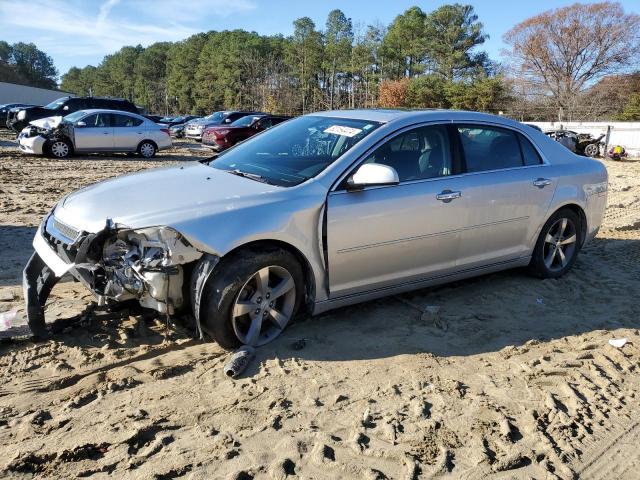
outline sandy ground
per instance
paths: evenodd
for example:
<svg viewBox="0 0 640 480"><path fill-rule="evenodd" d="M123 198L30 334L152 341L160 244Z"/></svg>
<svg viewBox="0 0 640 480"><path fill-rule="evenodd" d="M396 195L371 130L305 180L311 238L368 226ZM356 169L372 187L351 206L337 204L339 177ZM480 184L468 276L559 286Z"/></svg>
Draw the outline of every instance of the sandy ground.
<svg viewBox="0 0 640 480"><path fill-rule="evenodd" d="M96 314L44 344L23 340L0 343L0 476L6 478L172 478L203 479L298 478L409 479L443 477L472 479L491 478L572 478L637 479L640 474L640 397L638 371L640 364L640 162L605 162L610 174L610 195L605 224L595 241L583 250L574 269L562 279L539 281L520 271L511 271L341 309L315 318L298 320L275 342L260 349L256 360L240 380L225 379L221 368L228 357L216 344L197 342L179 320L170 328L155 318ZM17 306L21 316L20 274L29 256L35 226L56 200L71 190L115 175L188 159L193 155L184 144L150 162L133 158L90 156L61 161L21 156L8 136L0 137L0 312ZM55 288L47 309L48 320L69 318L85 310L92 297L77 284L64 282ZM609 338L626 337L630 342L620 350L608 345ZM438 315L421 317L421 309L428 305L442 307Z"/></svg>

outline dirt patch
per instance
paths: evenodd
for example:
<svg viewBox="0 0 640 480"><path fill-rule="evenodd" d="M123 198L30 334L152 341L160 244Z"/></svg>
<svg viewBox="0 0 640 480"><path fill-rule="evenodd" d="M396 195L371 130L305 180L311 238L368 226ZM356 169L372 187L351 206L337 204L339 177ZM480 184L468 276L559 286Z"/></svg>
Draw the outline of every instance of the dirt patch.
<svg viewBox="0 0 640 480"><path fill-rule="evenodd" d="M457 478L635 478L640 465L639 384L640 308L637 301L640 284L640 162L606 162L610 177L609 207L599 237L585 248L571 273L559 280L536 280L517 270L349 307L294 323L279 340L259 350L257 359L243 378L234 382L221 374L226 355L215 344L196 342L180 324L170 331L157 319L126 315L122 318L96 315L86 326L56 335L53 341L40 344L25 342L0 344L0 476L11 478L113 477L120 478L429 478L442 475ZM29 255L34 229L56 201L70 190L116 175L197 158L185 143L149 162L123 156L87 156L62 161L21 156L6 135L0 139L0 312L21 306L20 273ZM92 297L76 283L58 284L46 310L49 319L68 318L83 311ZM613 337L626 337L630 342L620 351L607 343ZM440 305L438 314L423 316L417 307Z"/></svg>

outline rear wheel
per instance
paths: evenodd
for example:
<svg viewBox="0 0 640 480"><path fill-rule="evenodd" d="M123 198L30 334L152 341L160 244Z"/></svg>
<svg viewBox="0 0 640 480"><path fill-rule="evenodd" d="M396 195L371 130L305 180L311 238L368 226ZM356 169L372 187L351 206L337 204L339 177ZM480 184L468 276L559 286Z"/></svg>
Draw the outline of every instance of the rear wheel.
<svg viewBox="0 0 640 480"><path fill-rule="evenodd" d="M265 344L277 338L293 317L298 309L303 297L304 283L302 268L294 256L285 250L278 248L272 248L261 250L242 250L221 261L206 286L202 311L202 328L224 348L233 349L243 344L257 346Z"/></svg>
<svg viewBox="0 0 640 480"><path fill-rule="evenodd" d="M529 268L534 275L543 278L556 278L565 274L574 264L578 254L582 239L580 220L577 214L569 209L561 209L552 216L545 224L542 229L534 250Z"/></svg>
<svg viewBox="0 0 640 480"><path fill-rule="evenodd" d="M49 144L48 151L51 156L57 158L67 158L71 155L72 151L72 147L69 141L65 139L55 139Z"/></svg>
<svg viewBox="0 0 640 480"><path fill-rule="evenodd" d="M146 158L150 158L154 157L157 151L157 148L154 142L144 140L146 141L141 142L138 148L138 152L142 157Z"/></svg>

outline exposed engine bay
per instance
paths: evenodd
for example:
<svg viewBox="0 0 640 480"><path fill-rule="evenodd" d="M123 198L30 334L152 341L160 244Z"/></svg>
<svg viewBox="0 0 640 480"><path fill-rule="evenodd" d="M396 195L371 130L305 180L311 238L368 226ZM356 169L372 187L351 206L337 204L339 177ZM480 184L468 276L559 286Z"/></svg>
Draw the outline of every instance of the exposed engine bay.
<svg viewBox="0 0 640 480"><path fill-rule="evenodd" d="M138 299L143 307L154 309L161 313L173 314L177 310L183 307L185 300L183 296L184 270L182 265L196 261L203 254L189 245L183 237L173 230L166 228L160 228L137 231L121 231L104 241L102 248L102 259L93 265L89 265L88 269L93 272L93 291L106 300L111 299L119 302L130 299ZM83 265L75 268L83 269Z"/></svg>
<svg viewBox="0 0 640 480"><path fill-rule="evenodd" d="M46 252L36 246L36 251L25 270L24 284L29 324L36 335L45 330L43 307L52 287L64 274L69 273L95 294L99 305L121 302L134 299L143 307L155 310L163 314L173 314L190 301L185 296L184 282L189 280L185 274L185 265L190 264L202 257L203 253L194 248L182 235L169 227L157 227L135 230L117 227L108 220L105 229L95 234L80 232L58 221L52 213L41 226L41 234L48 247L54 251ZM49 267L39 253L56 255L67 265L61 269Z"/></svg>

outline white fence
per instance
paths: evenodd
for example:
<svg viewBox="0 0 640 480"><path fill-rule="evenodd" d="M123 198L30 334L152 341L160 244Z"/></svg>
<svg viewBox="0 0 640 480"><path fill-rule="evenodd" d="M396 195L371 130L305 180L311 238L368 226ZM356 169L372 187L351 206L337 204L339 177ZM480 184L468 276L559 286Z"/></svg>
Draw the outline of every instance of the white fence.
<svg viewBox="0 0 640 480"><path fill-rule="evenodd" d="M640 122L523 122L538 125L543 130L562 128L580 133L589 133L596 137L596 138L602 134L606 134L608 125L611 127L609 142L609 146L618 145L624 146L629 155L633 157L640 157Z"/></svg>

